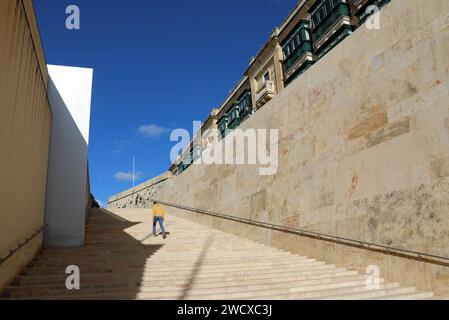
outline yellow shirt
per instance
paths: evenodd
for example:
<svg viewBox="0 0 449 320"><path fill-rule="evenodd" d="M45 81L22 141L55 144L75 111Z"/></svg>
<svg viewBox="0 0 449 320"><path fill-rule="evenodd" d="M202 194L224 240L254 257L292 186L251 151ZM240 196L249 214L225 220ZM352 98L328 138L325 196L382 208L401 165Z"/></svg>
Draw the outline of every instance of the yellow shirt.
<svg viewBox="0 0 449 320"><path fill-rule="evenodd" d="M165 212L164 208L162 208L159 204L155 204L157 205L154 205L152 210L153 212L153 216L156 217L160 217L165 218Z"/></svg>

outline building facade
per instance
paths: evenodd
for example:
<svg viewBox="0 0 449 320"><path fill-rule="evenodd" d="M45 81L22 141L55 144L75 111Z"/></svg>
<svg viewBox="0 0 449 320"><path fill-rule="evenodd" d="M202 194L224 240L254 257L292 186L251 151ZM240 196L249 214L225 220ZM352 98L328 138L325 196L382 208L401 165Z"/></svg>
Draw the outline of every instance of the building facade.
<svg viewBox="0 0 449 320"><path fill-rule="evenodd" d="M87 150L90 108L91 72L88 77L78 81L64 70L58 76L56 72L48 72L32 0L8 0L0 2L0 64L2 71L0 75L0 222L0 293L21 271L34 257L43 246L83 245L84 241L84 228L87 208L90 201L90 191L87 167ZM82 96L77 89L86 87L87 98L84 102L85 109L80 108L81 104L77 102ZM68 230L78 225L75 235L75 241ZM65 90L61 76L67 80ZM76 120L81 118L85 120L82 125Z"/></svg>
<svg viewBox="0 0 449 320"><path fill-rule="evenodd" d="M220 107L215 119L218 132L211 141L217 141L221 138L224 138L229 131L239 127L242 122L270 101L317 62L349 36L372 16L392 0L301 0L279 26L274 29L266 43L250 61L248 68L244 71L244 77ZM199 157L207 144L192 141L190 145L179 159L171 166L170 171L175 175L181 174Z"/></svg>
<svg viewBox="0 0 449 320"><path fill-rule="evenodd" d="M0 205L0 258L11 257L0 264L0 291L20 270L20 266L28 263L41 246L43 240L41 232L26 245L19 249L19 244L43 228L44 222L45 198L52 111L47 95L48 74L33 8L32 1L12 0L14 1L0 1L0 63L2 70L0 74Z"/></svg>
<svg viewBox="0 0 449 320"><path fill-rule="evenodd" d="M246 76L231 93L218 111L217 118L218 138L221 139L225 137L229 131L236 128L250 116L254 111L252 100L252 92L249 79Z"/></svg>

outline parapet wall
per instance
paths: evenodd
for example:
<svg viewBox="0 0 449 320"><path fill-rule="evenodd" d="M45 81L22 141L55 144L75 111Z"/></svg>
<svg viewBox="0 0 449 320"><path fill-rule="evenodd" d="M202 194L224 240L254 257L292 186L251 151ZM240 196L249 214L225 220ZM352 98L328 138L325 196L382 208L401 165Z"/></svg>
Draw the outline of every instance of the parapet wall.
<svg viewBox="0 0 449 320"><path fill-rule="evenodd" d="M8 256L11 250L15 249L44 224L44 215L51 122L51 111L46 92L48 76L36 21L31 0L0 1L0 64L1 68L0 77L0 243L0 259ZM42 245L42 234L40 234L0 265L0 293L33 258Z"/></svg>
<svg viewBox="0 0 449 320"><path fill-rule="evenodd" d="M145 182L133 188L116 195L109 198L108 203L108 207L111 208L121 209L126 208L149 208L152 204L150 200L154 198L155 194L172 178L171 172L166 172L166 173Z"/></svg>
<svg viewBox="0 0 449 320"><path fill-rule="evenodd" d="M449 0L393 0L380 13L381 30L369 30L363 26L334 49L240 126L244 128L279 129L279 171L273 176L260 176L257 165L193 165L181 175L169 180L156 196L159 200L327 234L449 257ZM449 268L431 264L303 237L294 236L180 210L168 208L169 214L176 214L230 232L315 258L362 271L371 265L379 266L382 277L441 294L449 294Z"/></svg>

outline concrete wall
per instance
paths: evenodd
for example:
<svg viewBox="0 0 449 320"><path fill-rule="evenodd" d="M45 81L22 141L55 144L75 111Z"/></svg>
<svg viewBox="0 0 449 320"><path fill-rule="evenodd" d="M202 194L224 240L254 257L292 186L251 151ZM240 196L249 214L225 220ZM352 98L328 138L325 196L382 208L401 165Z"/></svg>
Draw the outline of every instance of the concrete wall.
<svg viewBox="0 0 449 320"><path fill-rule="evenodd" d="M172 175L170 172L168 172L145 182L133 188L111 197L108 201L108 208L116 208L120 209L125 208L151 208L152 204L150 200L154 198L154 197L172 177Z"/></svg>
<svg viewBox="0 0 449 320"><path fill-rule="evenodd" d="M258 167L249 165L239 166L226 165L214 166L194 165L181 175L171 180L157 195L158 199L185 205L308 230L449 257L449 0L394 0L381 11L381 30L369 30L363 26L317 63L243 124L242 128L279 128L279 170L275 176L258 176ZM441 266L302 237L288 235L169 208L169 214L178 214L218 228L299 253L362 271L369 265L379 265L383 277L440 294L449 294L449 268Z"/></svg>
<svg viewBox="0 0 449 320"><path fill-rule="evenodd" d="M4 257L21 242L43 225L51 119L51 110L46 96L47 76L45 61L31 1L9 0L0 2L0 128L0 257ZM0 266L0 293L7 283L12 280L33 257L42 244L42 235L40 235Z"/></svg>
<svg viewBox="0 0 449 320"><path fill-rule="evenodd" d="M88 179L87 175L88 143L93 69L56 66L48 66L50 78L48 91L51 107L53 112L49 163L48 180L46 199L45 222L49 226L44 234L44 246L49 247L71 247L82 246L84 242L86 211L88 199L87 189Z"/></svg>

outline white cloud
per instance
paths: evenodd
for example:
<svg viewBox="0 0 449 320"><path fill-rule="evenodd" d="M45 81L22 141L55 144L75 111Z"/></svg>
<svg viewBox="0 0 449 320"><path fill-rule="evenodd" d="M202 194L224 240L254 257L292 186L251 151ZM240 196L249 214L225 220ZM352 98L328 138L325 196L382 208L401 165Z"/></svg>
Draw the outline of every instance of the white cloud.
<svg viewBox="0 0 449 320"><path fill-rule="evenodd" d="M100 207L101 208L106 208L105 202L102 201L97 199L98 200L96 200Z"/></svg>
<svg viewBox="0 0 449 320"><path fill-rule="evenodd" d="M157 125L153 124L148 124L150 125L144 125L140 127L138 132L143 136L149 138L156 138L160 136L169 132L170 132L170 129L168 128L161 127Z"/></svg>
<svg viewBox="0 0 449 320"><path fill-rule="evenodd" d="M121 181L132 181L133 179L133 173L131 172L127 173L123 172L117 172L114 176L116 180ZM135 181L139 180L144 177L144 174L142 172L138 171L135 174Z"/></svg>
<svg viewBox="0 0 449 320"><path fill-rule="evenodd" d="M129 145L131 141L130 140L122 139L123 140L119 140L113 141L113 152L117 154L118 154L122 153L125 148Z"/></svg>

